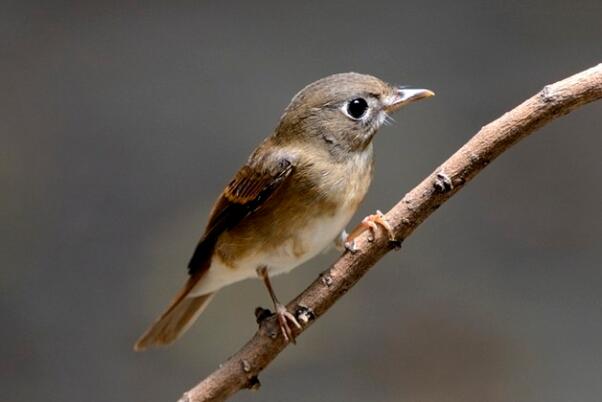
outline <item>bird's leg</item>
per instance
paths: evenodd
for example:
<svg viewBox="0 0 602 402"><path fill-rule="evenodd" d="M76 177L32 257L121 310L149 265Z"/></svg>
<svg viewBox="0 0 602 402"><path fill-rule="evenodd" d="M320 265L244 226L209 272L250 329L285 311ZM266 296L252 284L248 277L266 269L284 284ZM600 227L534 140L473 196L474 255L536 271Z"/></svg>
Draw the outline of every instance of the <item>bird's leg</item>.
<svg viewBox="0 0 602 402"><path fill-rule="evenodd" d="M364 231L369 230L371 231L371 235L368 240L373 241L376 231L378 225L382 226L388 235L390 241L395 241L395 237L392 228L385 218L381 211L377 210L375 214L370 215L364 218L358 226L348 235L344 244L345 248L351 252L356 252L357 248L354 240L361 235Z"/></svg>
<svg viewBox="0 0 602 402"><path fill-rule="evenodd" d="M257 274L263 281L267 289L274 304L275 312L282 333L286 342L296 343L294 333L289 325L289 321L291 323L299 329L302 328L293 314L292 314L287 310L285 305L281 304L278 300L272 287L267 268L264 266L257 269Z"/></svg>

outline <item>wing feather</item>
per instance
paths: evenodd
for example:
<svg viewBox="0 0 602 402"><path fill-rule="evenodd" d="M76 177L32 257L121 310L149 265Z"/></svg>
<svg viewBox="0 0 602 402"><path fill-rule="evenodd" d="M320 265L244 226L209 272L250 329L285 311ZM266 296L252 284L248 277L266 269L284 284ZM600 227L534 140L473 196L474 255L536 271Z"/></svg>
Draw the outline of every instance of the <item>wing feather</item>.
<svg viewBox="0 0 602 402"><path fill-rule="evenodd" d="M247 164L240 169L214 205L205 233L199 242L188 265L189 275L194 276L200 275L209 268L211 258L217 239L221 233L233 226L260 207L282 184L291 174L293 170L293 165L287 158L283 158L271 163L270 169L263 164Z"/></svg>

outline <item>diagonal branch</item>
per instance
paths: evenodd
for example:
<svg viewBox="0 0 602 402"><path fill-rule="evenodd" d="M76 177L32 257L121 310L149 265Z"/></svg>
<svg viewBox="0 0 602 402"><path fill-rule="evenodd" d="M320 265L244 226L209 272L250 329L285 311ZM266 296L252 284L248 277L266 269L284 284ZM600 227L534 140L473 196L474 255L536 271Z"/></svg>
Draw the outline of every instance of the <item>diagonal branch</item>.
<svg viewBox="0 0 602 402"><path fill-rule="evenodd" d="M548 122L588 103L602 98L602 63L556 83L544 87L541 91L498 119L485 126L467 143L411 191L384 216L390 223L399 242L405 240L429 216L504 151ZM182 396L180 402L222 401L244 388L255 388L259 386L258 375L287 345L280 335L273 318L262 320L258 330L251 340L210 375ZM364 275L379 259L396 246L388 241L386 236L381 231L371 243L364 234L357 240L359 251L353 254L347 252L287 306L304 325L296 334L301 333L320 317Z"/></svg>

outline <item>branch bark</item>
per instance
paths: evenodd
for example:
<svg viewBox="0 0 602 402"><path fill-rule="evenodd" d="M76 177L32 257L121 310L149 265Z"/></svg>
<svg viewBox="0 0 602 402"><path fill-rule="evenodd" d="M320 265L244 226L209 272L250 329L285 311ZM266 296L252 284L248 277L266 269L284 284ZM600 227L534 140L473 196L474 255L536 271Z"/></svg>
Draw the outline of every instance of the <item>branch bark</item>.
<svg viewBox="0 0 602 402"><path fill-rule="evenodd" d="M602 98L602 63L598 65L558 82L544 87L541 91L498 119L485 126L468 142L398 202L385 216L400 243L396 245L388 241L386 235L379 231L371 243L365 234L357 239L358 251L353 254L347 252L287 306L290 312L294 312L303 325L301 330L296 331L297 336L307 329L314 321L320 317L362 277L378 260L412 234L417 227L437 209L503 152L550 121L586 104ZM182 396L179 402L223 401L241 389L259 387L258 375L287 345L280 334L273 318L262 320L257 332L250 341L211 374Z"/></svg>

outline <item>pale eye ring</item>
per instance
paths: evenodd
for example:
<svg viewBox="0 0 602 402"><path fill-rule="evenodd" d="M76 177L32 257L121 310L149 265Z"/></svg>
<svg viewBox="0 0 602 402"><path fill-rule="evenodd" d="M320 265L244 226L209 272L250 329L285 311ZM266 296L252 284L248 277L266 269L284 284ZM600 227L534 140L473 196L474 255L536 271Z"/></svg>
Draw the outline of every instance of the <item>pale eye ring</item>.
<svg viewBox="0 0 602 402"><path fill-rule="evenodd" d="M347 116L355 120L359 120L363 118L366 114L369 108L367 101L363 98L359 97L348 102L344 105L343 110Z"/></svg>

